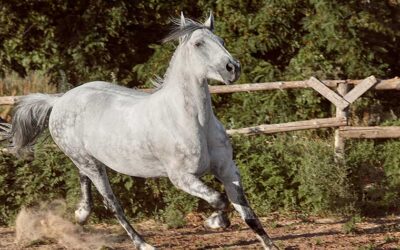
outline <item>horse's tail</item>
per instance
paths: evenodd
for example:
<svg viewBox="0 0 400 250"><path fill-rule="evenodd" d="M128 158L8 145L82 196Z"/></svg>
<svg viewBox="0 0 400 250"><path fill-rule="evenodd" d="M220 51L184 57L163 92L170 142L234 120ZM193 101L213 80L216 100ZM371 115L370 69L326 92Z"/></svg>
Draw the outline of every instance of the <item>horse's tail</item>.
<svg viewBox="0 0 400 250"><path fill-rule="evenodd" d="M4 123L0 123L0 141L9 140L11 144L10 146L13 152L18 154L21 149L34 145L39 136L48 126L48 120L54 104L59 97L60 96L53 96L42 94L32 94L18 99L17 105L14 110L13 118L11 124Z"/></svg>

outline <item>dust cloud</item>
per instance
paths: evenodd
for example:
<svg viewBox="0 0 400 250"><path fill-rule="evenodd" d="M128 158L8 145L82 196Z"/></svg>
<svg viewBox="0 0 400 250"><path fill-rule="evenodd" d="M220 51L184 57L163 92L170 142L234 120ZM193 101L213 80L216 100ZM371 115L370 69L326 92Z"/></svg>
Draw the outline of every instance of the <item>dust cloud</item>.
<svg viewBox="0 0 400 250"><path fill-rule="evenodd" d="M108 245L105 239L104 235L92 232L88 233L84 231L82 227L71 222L62 217L66 210L66 205L64 201L60 200L56 200L49 203L44 203L39 206L32 208L22 208L16 219L16 243L20 245L28 245L35 241L48 240L55 242L67 249L100 249Z"/></svg>

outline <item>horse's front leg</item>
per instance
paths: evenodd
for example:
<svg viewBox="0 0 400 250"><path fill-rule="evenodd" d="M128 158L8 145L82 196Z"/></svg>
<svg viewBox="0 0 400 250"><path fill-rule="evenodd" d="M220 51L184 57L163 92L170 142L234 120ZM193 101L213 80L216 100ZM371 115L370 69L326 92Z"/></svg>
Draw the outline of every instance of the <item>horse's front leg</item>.
<svg viewBox="0 0 400 250"><path fill-rule="evenodd" d="M215 229L216 228L226 228L230 226L230 222L225 212L228 206L228 201L225 195L218 192L207 186L196 176L192 174L184 172L178 169L174 169L170 171L169 176L170 181L178 188L192 195L202 199L208 202L211 206L217 210L217 212L213 213L206 221L205 223L207 227Z"/></svg>
<svg viewBox="0 0 400 250"><path fill-rule="evenodd" d="M207 186L196 176L190 173L184 172L178 169L172 169L168 174L170 181L178 188L192 195L207 201L210 205L216 209L221 210L225 210L228 205L228 201L223 195L218 192Z"/></svg>
<svg viewBox="0 0 400 250"><path fill-rule="evenodd" d="M217 211L213 213L205 220L204 225L205 226L211 229L226 228L228 228L231 224L227 214L227 207L222 208L224 209L216 209ZM228 201L226 197L226 193L224 193L220 195L225 198L222 198L227 201Z"/></svg>
<svg viewBox="0 0 400 250"><path fill-rule="evenodd" d="M216 177L222 182L224 186L229 199L234 207L238 212L247 225L256 233L257 237L261 242L265 250L266 249L279 249L272 241L264 229L260 221L249 205L244 193L239 172L234 162L231 160L225 164L218 166L220 167L213 168L213 172Z"/></svg>

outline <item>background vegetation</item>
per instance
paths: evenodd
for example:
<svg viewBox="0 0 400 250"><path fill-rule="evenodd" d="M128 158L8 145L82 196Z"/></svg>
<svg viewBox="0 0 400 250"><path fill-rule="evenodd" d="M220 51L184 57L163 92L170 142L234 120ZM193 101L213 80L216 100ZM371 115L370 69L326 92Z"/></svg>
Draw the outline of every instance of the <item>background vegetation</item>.
<svg viewBox="0 0 400 250"><path fill-rule="evenodd" d="M213 10L216 20L216 33L224 39L228 50L244 65L240 83L285 80L302 80L314 76L324 79L364 78L372 74L380 78L390 78L400 74L400 6L397 0L370 1L366 0L332 1L326 0L259 0L191 1L166 1L156 0L142 1L102 0L56 1L0 0L0 95L12 95L38 91L49 92L63 91L84 82L97 79L112 81L131 87L146 85L154 73L162 75L175 48L174 44L160 44L160 40L169 30L170 17L177 17L182 10L189 18L204 19L209 10ZM358 213L370 215L399 212L400 190L400 143L395 140L350 140L346 145L346 164L338 165L333 160L332 129L274 135L250 137L236 136L232 138L235 149L235 158L241 170L249 199L259 214L280 210L304 213ZM77 202L79 191L77 174L74 165L50 142L45 140L37 146L34 159L20 160L4 152L0 155L0 223L9 223L22 205L32 205L38 201L62 197L67 199L71 209ZM232 94L213 96L214 110L228 129L264 123L276 123L331 116L333 112L332 105L312 90L290 90L256 93ZM119 175L110 171L112 185L128 215L137 218L155 214L160 220L175 221L189 211L206 211L209 207L201 201L173 188L166 179L146 180ZM356 102L351 111L351 123L355 125L397 125L400 112L398 91L388 92L370 92ZM97 195L95 215L103 218L108 212L100 206L101 202ZM1 117L8 119L9 109L2 109ZM213 182L208 176L204 181Z"/></svg>

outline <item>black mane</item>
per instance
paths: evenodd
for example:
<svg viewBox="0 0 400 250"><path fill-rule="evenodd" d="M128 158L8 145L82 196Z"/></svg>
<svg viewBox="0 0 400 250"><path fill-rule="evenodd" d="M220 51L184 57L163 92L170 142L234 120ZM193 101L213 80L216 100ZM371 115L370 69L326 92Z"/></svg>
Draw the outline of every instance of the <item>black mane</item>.
<svg viewBox="0 0 400 250"><path fill-rule="evenodd" d="M176 40L182 37L188 37L195 31L199 29L209 29L208 27L203 24L200 23L190 19L185 18L185 25L182 27L180 24L180 19L173 19L174 27L172 30L162 41L164 43L171 41Z"/></svg>

